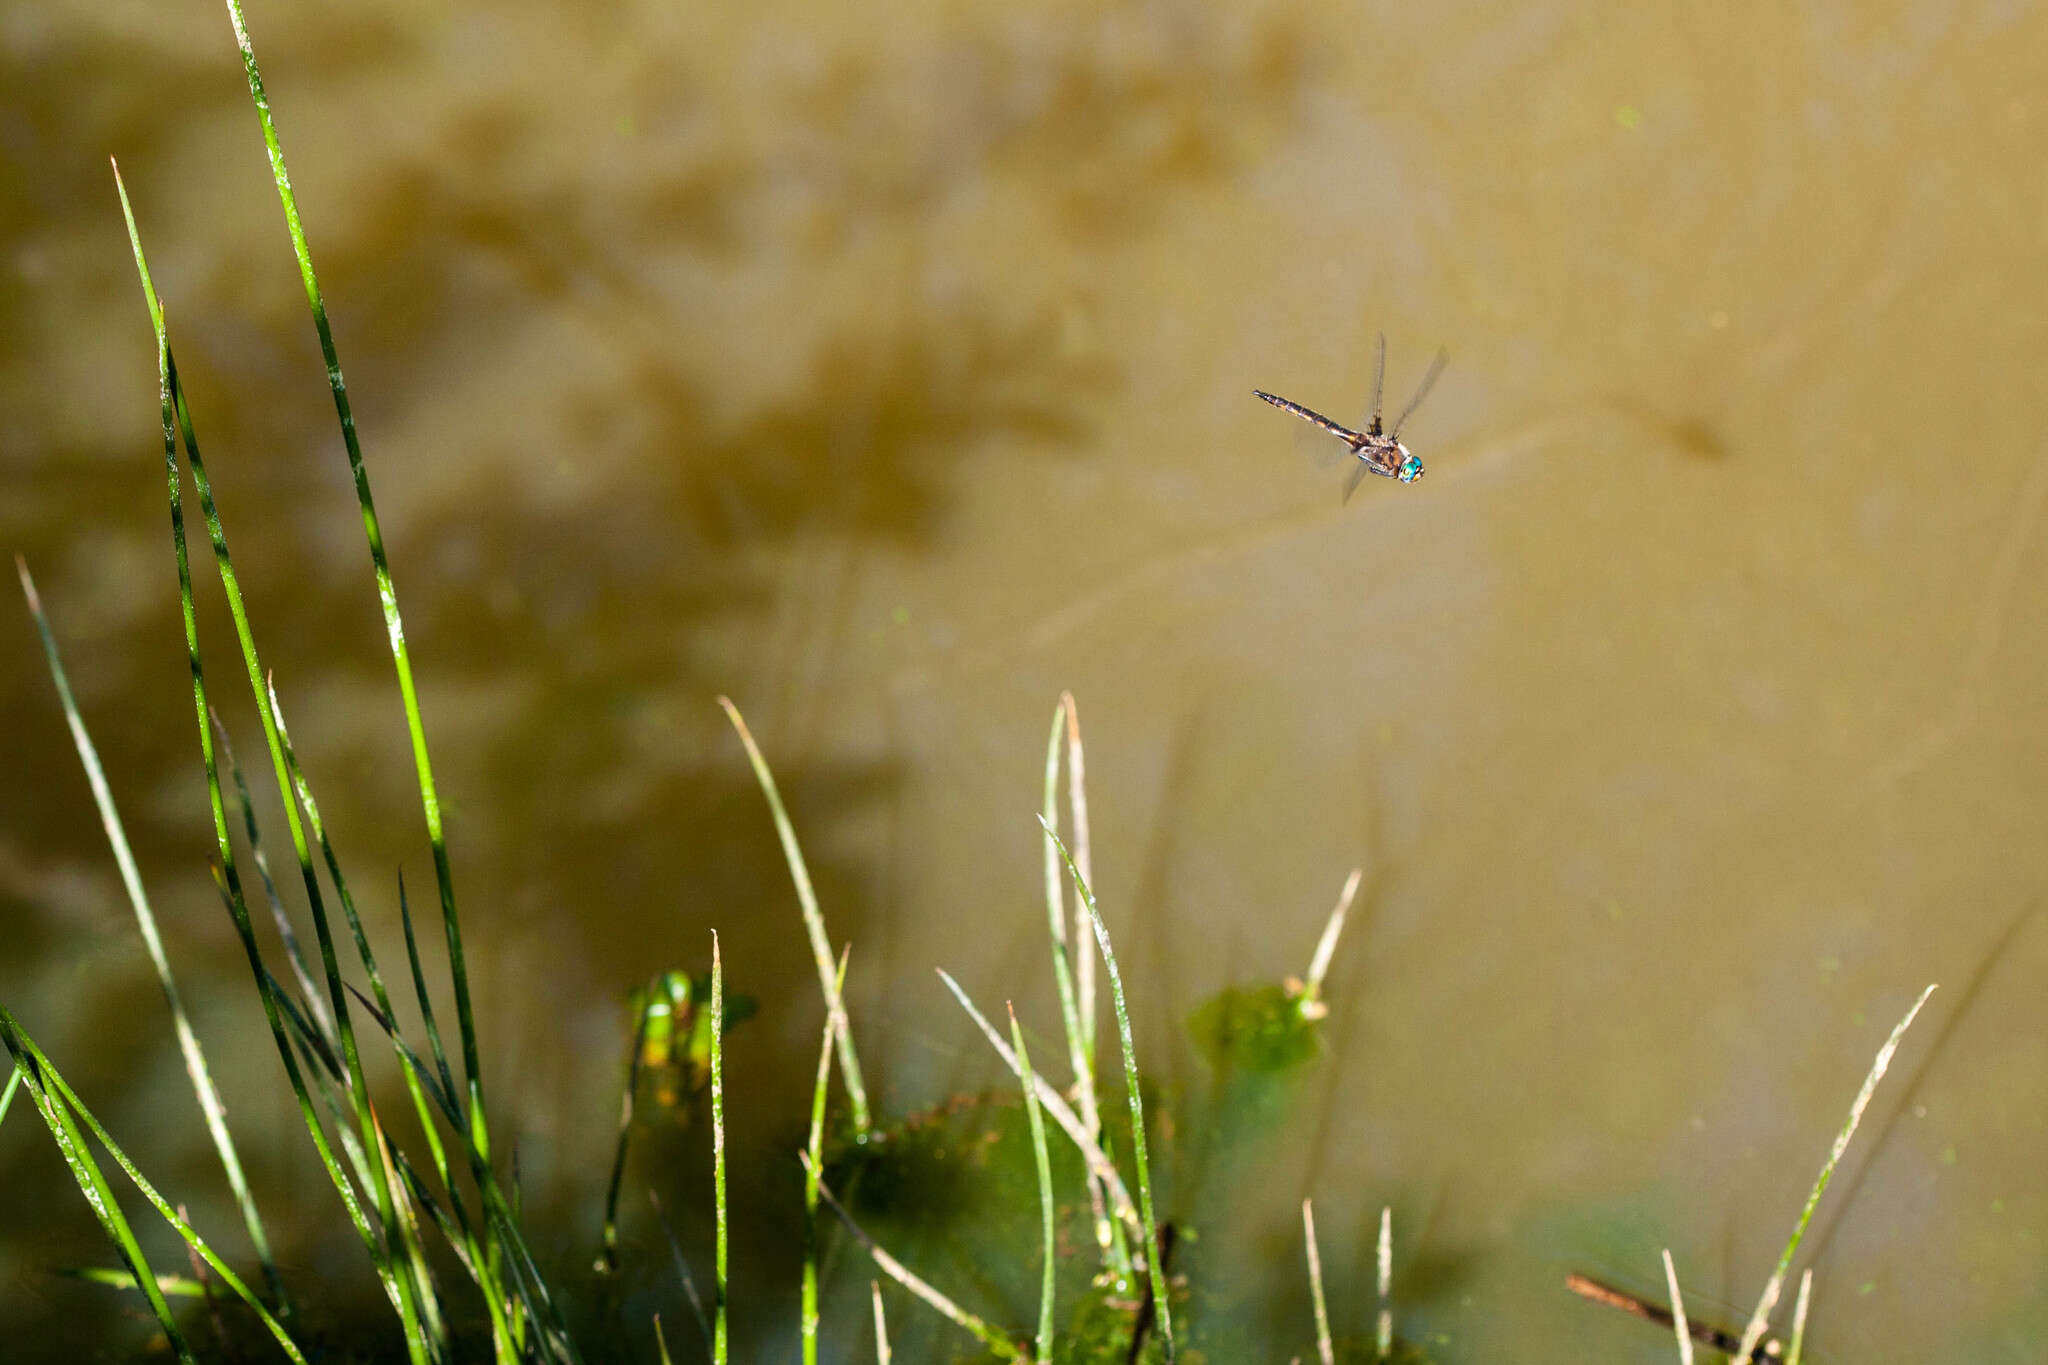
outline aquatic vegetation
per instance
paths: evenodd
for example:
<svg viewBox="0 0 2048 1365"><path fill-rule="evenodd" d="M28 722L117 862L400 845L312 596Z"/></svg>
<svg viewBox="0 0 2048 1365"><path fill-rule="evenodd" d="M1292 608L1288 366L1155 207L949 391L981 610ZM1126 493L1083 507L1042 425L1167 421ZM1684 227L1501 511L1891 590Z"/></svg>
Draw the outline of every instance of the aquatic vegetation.
<svg viewBox="0 0 2048 1365"><path fill-rule="evenodd" d="M958 1329L962 1353L1046 1363L1241 1359L1244 1345L1218 1327L1220 1291L1175 1252L1201 1238L1200 1184L1233 1185L1244 1165L1289 1140L1293 1102L1322 1052L1323 986L1361 875L1348 878L1302 979L1224 990L1193 1012L1186 1026L1208 1073L1199 1094L1168 1093L1142 1071L1131 1024L1134 1007L1094 885L1078 708L1069 695L1053 711L1041 808L1047 941L1059 1005L1059 1045L1045 1047L1010 1008L1006 1037L954 979L940 976L1016 1082L891 1118L872 1109L844 996L849 948L833 943L790 816L765 755L735 705L722 702L762 789L787 864L826 1010L805 1143L788 1174L803 1181L802 1356L813 1365L825 1340L853 1341L865 1323L825 1320L829 1251L849 1248ZM329 379L387 631L432 856L461 1071L449 1056L403 882L397 890L420 1043L407 1036L285 721L278 685L259 650L126 186L120 196L157 351L168 504L199 744L217 848L216 881L306 1134L390 1306L408 1360L582 1361L562 1282L533 1252L513 1164L494 1143L448 848L398 600L317 279L239 0L228 7ZM189 1023L45 611L24 565L21 583L170 1012L171 1025L261 1273L261 1293L137 1168L15 1016L0 1003L0 1035L13 1065L0 1095L0 1122L19 1093L45 1124L123 1268L98 1274L146 1301L172 1354L196 1360L181 1301L219 1301L221 1285L288 1359L306 1360L311 1339L272 1253L197 1039ZM630 1140L651 1118L689 1122L708 1104L715 1239L709 1312L684 1269L679 1279L704 1323L707 1353L722 1365L731 1350L730 1241L751 1231L727 1209L727 1104L726 1033L756 1006L725 988L723 954L713 934L708 976L666 971L637 991L597 1267L619 1270L618 1219ZM189 479L278 785L318 960L305 953L272 879L246 781L214 713L201 648L184 508ZM1320 1362L1425 1360L1393 1330L1391 1221L1382 1217L1376 1311L1370 1339L1334 1331L1311 1209L1303 1209L1313 1320L1300 1326ZM1882 1050L1736 1350L1758 1349L1808 1222L1912 1014ZM151 1264L96 1144L207 1268L204 1279L166 1274ZM372 1099L371 1056L387 1045L418 1125L409 1146ZM1104 1105L1098 1066L1099 982L1114 1020L1123 1096ZM607 1323L622 1342L646 1340L668 1361L667 1335L657 1320ZM282 973L257 937L248 868L276 927ZM877 1358L891 1357L882 1289L870 1279ZM380 1323L356 1342L312 1354L372 1353L389 1329ZM1412 479L1398 435L1405 413L1383 439L1405 462L1373 471ZM1673 1268L1671 1316L1681 1342L1689 1340ZM835 1058L845 1108L831 1104Z"/></svg>

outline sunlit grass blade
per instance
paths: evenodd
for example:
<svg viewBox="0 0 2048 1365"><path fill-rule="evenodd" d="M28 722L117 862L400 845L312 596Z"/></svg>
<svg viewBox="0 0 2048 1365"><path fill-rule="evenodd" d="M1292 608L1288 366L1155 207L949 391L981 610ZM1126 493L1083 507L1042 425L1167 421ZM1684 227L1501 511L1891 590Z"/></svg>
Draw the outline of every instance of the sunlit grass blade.
<svg viewBox="0 0 2048 1365"><path fill-rule="evenodd" d="M710 1007L710 1063L714 1166L714 1201L716 1225L715 1262L715 1307L713 1357L715 1365L726 1365L728 1352L728 1218L726 1198L726 1166L722 1045L723 1023L722 968L718 935L712 932L712 978Z"/></svg>
<svg viewBox="0 0 2048 1365"><path fill-rule="evenodd" d="M23 1074L17 1067L10 1071L9 1077L4 1089L0 1089L0 1123L3 1123L22 1084Z"/></svg>
<svg viewBox="0 0 2048 1365"><path fill-rule="evenodd" d="M1298 1008L1304 1018L1313 1020L1325 1017L1329 1008L1320 999L1321 987L1363 876L1363 868L1354 868L1349 874L1317 945L1298 996Z"/></svg>
<svg viewBox="0 0 2048 1365"><path fill-rule="evenodd" d="M837 1022L837 1047L855 1131L864 1135L872 1126L868 1103L844 1002L834 980L833 958L816 895L793 825L784 806L770 768L736 705L728 697L717 698L740 738L767 802L787 863L811 947L822 993Z"/></svg>
<svg viewBox="0 0 2048 1365"><path fill-rule="evenodd" d="M1375 1338L1376 1359L1383 1362L1391 1355L1393 1343L1391 1296L1393 1251L1392 1249L1391 1206L1383 1206L1377 1242L1376 1265L1376 1284L1378 1303Z"/></svg>
<svg viewBox="0 0 2048 1365"><path fill-rule="evenodd" d="M672 1360L663 1332L660 1315L658 1313L653 1316L653 1323L658 1349L658 1357L662 1365L672 1365Z"/></svg>
<svg viewBox="0 0 2048 1365"><path fill-rule="evenodd" d="M1800 1287L1796 1301L1790 1346L1785 1361L1785 1365L1800 1365L1803 1353L1803 1345L1809 1311L1813 1272L1810 1267L1802 1272Z"/></svg>
<svg viewBox="0 0 2048 1365"><path fill-rule="evenodd" d="M152 910L94 744L70 688L57 643L25 560L17 556L16 563L23 593L41 639L50 673L142 938L169 1010L175 1037L204 1120L264 1274L269 1293L282 1317L291 1317L291 1305L226 1122L226 1112L172 974Z"/></svg>
<svg viewBox="0 0 2048 1365"><path fill-rule="evenodd" d="M821 1169L825 1114L838 1016L828 1010L816 1069L806 1151L808 1155L805 1188L804 1259L800 1312L800 1330L804 1365L817 1365L819 1320L818 1281L817 1171ZM835 981L842 990L850 953L850 945L841 952Z"/></svg>
<svg viewBox="0 0 2048 1365"><path fill-rule="evenodd" d="M80 1173L80 1162L92 1178L90 1189L81 1175L81 1187L97 1212L126 1224L105 1180L99 1176L72 1116L82 1121L127 1177L200 1259L260 1318L288 1357L304 1365L306 1360L283 1326L172 1205L142 1175L4 1006L0 1006L0 1036L16 1059L42 1109L47 1100L46 1118L54 1113L63 1132L52 1129L68 1161L74 1161L74 1173ZM115 1238L153 1309L164 1306L162 1296L130 1234ZM173 1342L179 1341L173 1325L167 1323L167 1333Z"/></svg>
<svg viewBox="0 0 2048 1365"><path fill-rule="evenodd" d="M490 1152L473 1013L443 823L397 597L335 345L271 110L239 0L226 2L315 327L358 500L413 751L423 813L435 865L469 1090L468 1114L473 1127L472 1144L488 1163Z"/></svg>
<svg viewBox="0 0 2048 1365"><path fill-rule="evenodd" d="M1128 1225L1133 1235L1143 1237L1142 1220L1117 1169L1098 1140L1087 1133L1076 1114L1043 1076L1033 1073L1032 1086L1040 1102L1075 1145L1089 1169L1102 1180L1118 1218ZM939 977L995 1049L1010 1071L1022 1081L1023 1073L1019 1058L948 972L938 968ZM1129 1274L1128 1262L1119 1273Z"/></svg>
<svg viewBox="0 0 2048 1365"><path fill-rule="evenodd" d="M181 480L177 457L179 437L183 435L198 478L197 458L161 307L149 274L132 209L116 168L116 182L136 264L157 340L162 428L165 446L168 501L197 724L223 878L233 919L266 1011L266 1017L308 1130L337 1190L345 1191L347 1184L312 1105L283 1025L246 909L223 801L200 654L183 515ZM417 1365L426 1365L428 1351L406 1276L396 1273L391 1236L389 1188L381 1192L382 1237L364 1224L357 1224L380 1278L399 1312L410 1356ZM338 1016L345 1014L329 949L330 989ZM217 518L213 519L218 564L224 543L218 536ZM367 1095L361 1094L358 1109L359 1120L367 1109ZM230 594L231 606L239 606L239 594Z"/></svg>
<svg viewBox="0 0 2048 1365"><path fill-rule="evenodd" d="M1331 1335L1321 1263L1311 1200L1304 1199L1302 1206L1303 1230L1316 1330L1319 1365L1335 1365L1334 1346Z"/></svg>
<svg viewBox="0 0 2048 1365"><path fill-rule="evenodd" d="M885 1313L878 1281L871 1281L871 1289L876 1338L876 1345L878 1365L890 1365L891 1351L888 1338Z"/></svg>
<svg viewBox="0 0 2048 1365"><path fill-rule="evenodd" d="M881 1270L948 1319L974 1336L993 1354L1004 1360L1017 1360L1022 1354L1015 1344L984 1320L970 1312L910 1270L880 1245L852 1217L820 1176L817 1183L820 1196L842 1221L850 1233L863 1247ZM811 1165L808 1153L799 1153L799 1159L810 1169Z"/></svg>
<svg viewBox="0 0 2048 1365"><path fill-rule="evenodd" d="M1041 1107L1033 1083L1033 1075L1023 1035L1012 1004L1007 1003L1013 1043L1018 1061L1040 1192L1043 1263L1038 1331L1034 1339L1034 1357L1041 1362L1052 1360L1054 1352L1053 1320L1055 1301L1057 1258L1055 1205L1049 1156Z"/></svg>
<svg viewBox="0 0 2048 1365"><path fill-rule="evenodd" d="M1069 1062L1074 1079L1073 1093L1080 1123L1092 1140L1100 1135L1093 1059L1093 953L1073 950L1067 931L1060 851L1050 836L1043 843L1043 866L1050 949ZM1063 740L1076 763L1080 755L1078 730L1072 728L1074 708L1071 696L1064 693L1053 715L1047 745L1041 818L1050 830L1058 828L1058 786ZM1104 1215L1101 1183L1091 1169L1086 1178L1097 1241L1105 1261L1122 1274L1127 1257L1115 1244L1115 1228ZM1076 903L1076 934L1085 945L1084 914ZM1086 968L1085 989L1076 989L1076 972ZM1070 776L1070 794L1074 791L1075 770ZM1084 800L1075 810L1085 814ZM1084 1011L1080 998L1091 1002Z"/></svg>
<svg viewBox="0 0 2048 1365"><path fill-rule="evenodd" d="M1787 1274L1815 1210L1861 1120L1904 1035L1937 986L1929 984L1882 1044L1820 1171L1779 1260L1742 1336L1736 1359L1745 1361L1764 1337L1770 1317L1777 1304Z"/></svg>
<svg viewBox="0 0 2048 1365"><path fill-rule="evenodd" d="M22 1076L34 1107L42 1117L87 1202L150 1305L170 1345L180 1360L195 1365L192 1353L109 1183L95 1162L70 1110L55 1091L55 1079L31 1042L4 1006L0 1006L0 1044L6 1047L18 1075Z"/></svg>
<svg viewBox="0 0 2048 1365"><path fill-rule="evenodd" d="M1093 1131L1098 1126L1093 1115L1093 1091L1084 1028L1078 1008L1066 923L1059 851L1049 835L1043 849L1049 936L1056 986L1077 1093L1077 1105L1083 1121ZM1057 793L1060 762L1067 718L1067 704L1064 697L1053 715L1047 749L1042 819L1049 829L1057 829L1058 817Z"/></svg>
<svg viewBox="0 0 2048 1365"><path fill-rule="evenodd" d="M1160 1249L1159 1226L1154 1206L1139 1074L1126 997L1107 928L1091 890L1062 843L1060 850L1074 879L1076 890L1088 910L1110 988L1117 1022L1131 1112L1133 1157L1136 1169L1146 1250L1145 1261L1168 1365L1177 1358L1170 1305ZM1047 831L1058 844L1057 833L1047 826Z"/></svg>
<svg viewBox="0 0 2048 1365"><path fill-rule="evenodd" d="M1684 1306L1674 1262L1669 1249L1665 1248L1662 1253L1662 1260L1670 1296L1674 1331L1681 1365L1693 1365L1694 1353L1691 1333Z"/></svg>
<svg viewBox="0 0 2048 1365"><path fill-rule="evenodd" d="M1071 691L1062 691L1060 702L1066 718L1069 810L1074 860L1084 879L1093 887L1092 840L1087 805L1085 764L1077 703ZM1091 1078L1094 1074L1096 1051L1096 976L1094 955L1084 951L1077 953L1075 965L1077 1011L1079 1015L1083 1048ZM1075 905L1075 933L1081 944L1087 943L1088 935L1083 906Z"/></svg>

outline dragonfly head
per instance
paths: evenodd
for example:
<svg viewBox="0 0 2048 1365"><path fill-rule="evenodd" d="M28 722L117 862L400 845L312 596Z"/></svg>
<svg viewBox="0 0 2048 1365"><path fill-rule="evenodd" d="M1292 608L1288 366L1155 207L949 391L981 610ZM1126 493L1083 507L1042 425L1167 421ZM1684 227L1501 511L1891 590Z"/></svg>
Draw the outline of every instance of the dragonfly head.
<svg viewBox="0 0 2048 1365"><path fill-rule="evenodd" d="M1397 467L1395 477L1402 483L1412 483L1422 477L1425 471L1422 461L1403 446L1396 446L1401 457Z"/></svg>

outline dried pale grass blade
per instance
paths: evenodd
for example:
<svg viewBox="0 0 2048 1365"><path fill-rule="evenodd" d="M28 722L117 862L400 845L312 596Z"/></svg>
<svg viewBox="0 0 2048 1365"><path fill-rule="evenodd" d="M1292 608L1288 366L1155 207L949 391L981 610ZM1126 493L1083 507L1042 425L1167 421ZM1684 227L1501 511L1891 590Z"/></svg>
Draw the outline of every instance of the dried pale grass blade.
<svg viewBox="0 0 2048 1365"><path fill-rule="evenodd" d="M1692 1339L1673 1258L1668 1248L1662 1250L1662 1260L1671 1301L1671 1312L1681 1365L1693 1365L1694 1356Z"/></svg>
<svg viewBox="0 0 2048 1365"><path fill-rule="evenodd" d="M1828 1185L1904 1035L1937 986L1928 985L1882 1045L1817 1178L1782 1255L1743 1334L1736 1359L1748 1359L1767 1331L1770 1315L1778 1303L1786 1275L1818 1203Z"/></svg>
<svg viewBox="0 0 2048 1365"><path fill-rule="evenodd" d="M1311 1200L1304 1199L1302 1207L1303 1228L1313 1307L1316 1325L1318 1356L1321 1365L1335 1365L1334 1348L1330 1330L1323 1278Z"/></svg>

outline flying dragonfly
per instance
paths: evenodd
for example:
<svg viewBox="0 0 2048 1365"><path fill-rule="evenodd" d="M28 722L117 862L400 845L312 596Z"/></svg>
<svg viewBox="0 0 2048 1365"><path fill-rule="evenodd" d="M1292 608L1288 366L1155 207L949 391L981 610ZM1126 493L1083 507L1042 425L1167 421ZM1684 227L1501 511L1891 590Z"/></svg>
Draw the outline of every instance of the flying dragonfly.
<svg viewBox="0 0 2048 1365"><path fill-rule="evenodd" d="M1343 498L1346 503L1369 472L1410 484L1424 475L1423 462L1398 440L1403 428L1433 386L1448 361L1448 351L1440 348L1410 400L1390 427L1382 428L1381 411L1385 354L1384 335L1379 336L1370 421L1363 430L1354 430L1297 403L1264 391L1255 390L1255 396L1336 436L1360 462L1344 483Z"/></svg>

